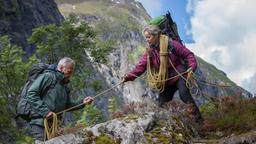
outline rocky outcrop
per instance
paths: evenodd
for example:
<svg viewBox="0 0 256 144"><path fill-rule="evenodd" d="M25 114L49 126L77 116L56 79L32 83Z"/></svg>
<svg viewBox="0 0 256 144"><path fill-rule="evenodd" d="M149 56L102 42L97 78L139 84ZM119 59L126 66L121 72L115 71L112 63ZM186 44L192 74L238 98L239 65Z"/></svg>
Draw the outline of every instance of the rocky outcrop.
<svg viewBox="0 0 256 144"><path fill-rule="evenodd" d="M32 29L42 25L54 23L60 23L63 19L62 15L60 13L54 0L36 0L32 1L28 0L0 0L0 34L1 36L6 35L8 35L13 39L10 41L22 47L26 52L29 55L35 52L35 48L32 45L28 44L27 39L31 34L32 33Z"/></svg>
<svg viewBox="0 0 256 144"><path fill-rule="evenodd" d="M50 140L46 142L46 144L61 143L73 143L71 144L86 143L90 144L93 143L100 143L123 144L136 144L159 143L192 143L191 139L194 137L199 137L193 125L194 123L192 122L184 116L184 107L180 107L178 112L176 108L170 111L168 110L154 108L150 110L145 107L139 106L141 107L134 107L136 113L130 114L125 117L120 117L104 123L98 124L90 128L85 128L81 129L74 133L61 136Z"/></svg>
<svg viewBox="0 0 256 144"><path fill-rule="evenodd" d="M209 135L205 134L205 129L204 125L199 125L194 122L193 116L189 114L188 110L189 106L182 103L178 101L173 101L167 104L165 108L159 108L154 105L147 105L139 103L135 103L132 105L130 105L130 111L127 112L125 116L121 114L116 114L117 118L88 128L72 128L72 133L67 133L58 137L52 139L45 142L47 144L63 143L78 144L82 143L85 144L102 144L100 143L109 144L153 144L164 143L168 144L173 143L196 144L231 144L252 143L256 143L256 131L251 131L241 134L230 134L227 136L223 136L222 132L217 130ZM218 138L216 137L218 134Z"/></svg>

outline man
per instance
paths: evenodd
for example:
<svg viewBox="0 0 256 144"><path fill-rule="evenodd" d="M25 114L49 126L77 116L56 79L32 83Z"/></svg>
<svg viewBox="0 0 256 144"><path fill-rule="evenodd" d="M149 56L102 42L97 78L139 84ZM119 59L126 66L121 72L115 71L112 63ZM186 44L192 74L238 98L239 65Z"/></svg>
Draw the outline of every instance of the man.
<svg viewBox="0 0 256 144"><path fill-rule="evenodd" d="M27 95L27 99L31 107L31 120L29 123L30 129L29 127L30 132L35 138L36 140L43 141L44 139L44 127L43 120L44 118L48 119L52 117L54 112L55 113L59 112L68 108L82 103L86 104L90 104L93 100L93 98L89 97L84 98L81 102L73 102L69 95L69 90L67 86L69 80L73 73L75 66L75 62L71 58L65 57L59 61L58 65L50 65L49 68L34 81L28 91Z"/></svg>
<svg viewBox="0 0 256 144"><path fill-rule="evenodd" d="M194 54L185 47L178 42L172 39L167 39L168 52L161 55L160 48L160 38L164 37L166 36L161 35L161 31L158 26L154 25L148 25L143 31L143 33L147 43L146 45L147 49L141 57L138 63L132 71L127 74L122 78L122 82L132 81L136 78L142 74L147 70L148 78L152 77L152 78L153 79L148 79L150 87L151 86L150 82L154 81L161 81L160 85L157 85L151 89L156 89L160 92L159 95L159 106L163 106L166 102L171 101L175 92L179 89L179 94L182 101L187 104L190 104L192 107L191 113L193 114L197 123L202 124L203 120L201 114L190 93L188 87L187 89L185 80L181 77L176 77L178 73L183 73L186 71L186 67L182 62L182 60L187 60L188 64L189 70L194 71L196 70L197 64ZM160 70L162 63L161 59L162 55L167 57L166 64L164 70L166 70L164 79L157 79L162 76L157 75ZM153 77L151 73L156 74L156 77ZM156 85L160 83L155 82ZM184 74L183 77L187 77Z"/></svg>

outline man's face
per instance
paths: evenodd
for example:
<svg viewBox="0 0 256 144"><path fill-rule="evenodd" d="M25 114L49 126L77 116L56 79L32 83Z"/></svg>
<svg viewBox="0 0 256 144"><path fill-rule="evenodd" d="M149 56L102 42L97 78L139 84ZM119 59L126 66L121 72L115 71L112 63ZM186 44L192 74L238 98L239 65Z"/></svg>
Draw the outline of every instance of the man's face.
<svg viewBox="0 0 256 144"><path fill-rule="evenodd" d="M153 35L146 31L145 30L144 35L146 40L149 45L152 45L157 44L158 40L159 40L158 35Z"/></svg>
<svg viewBox="0 0 256 144"><path fill-rule="evenodd" d="M67 64L61 68L63 69L61 70L64 74L65 79L68 79L66 80L70 79L71 75L72 76L74 69L74 65L69 63L65 63Z"/></svg>

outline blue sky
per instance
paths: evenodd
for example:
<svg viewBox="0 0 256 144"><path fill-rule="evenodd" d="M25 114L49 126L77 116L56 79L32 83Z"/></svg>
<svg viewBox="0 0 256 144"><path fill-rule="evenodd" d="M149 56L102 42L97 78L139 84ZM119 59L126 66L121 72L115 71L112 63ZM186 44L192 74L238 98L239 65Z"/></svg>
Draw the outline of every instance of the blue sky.
<svg viewBox="0 0 256 144"><path fill-rule="evenodd" d="M145 0L137 0L139 1L143 4L145 8L152 18L156 17L157 16L166 14L167 11L171 11L170 12L174 21L177 23L178 29L180 36L184 42L189 43L193 42L191 35L192 34L187 33L186 31L187 27L189 30L190 26L190 20L189 22L190 17L190 14L186 12L186 10L187 0Z"/></svg>
<svg viewBox="0 0 256 144"><path fill-rule="evenodd" d="M255 42L256 36L256 8L255 10L256 0L136 0L142 3L144 7L151 16L152 17L165 14L168 9L171 13L174 21L176 21L181 39L185 42L186 46L198 56L210 63L214 65L219 69L225 72L230 79L247 90L248 90L256 95L256 40Z"/></svg>

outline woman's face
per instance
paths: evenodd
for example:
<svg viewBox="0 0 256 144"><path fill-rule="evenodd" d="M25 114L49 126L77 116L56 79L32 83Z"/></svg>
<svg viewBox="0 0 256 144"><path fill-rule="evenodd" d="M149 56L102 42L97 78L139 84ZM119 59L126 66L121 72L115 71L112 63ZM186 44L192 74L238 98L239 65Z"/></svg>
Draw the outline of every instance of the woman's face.
<svg viewBox="0 0 256 144"><path fill-rule="evenodd" d="M157 44L159 40L159 36L157 35L153 35L146 31L145 30L144 35L146 40L149 45L153 45Z"/></svg>

